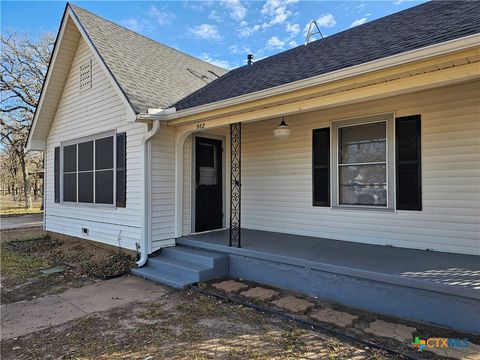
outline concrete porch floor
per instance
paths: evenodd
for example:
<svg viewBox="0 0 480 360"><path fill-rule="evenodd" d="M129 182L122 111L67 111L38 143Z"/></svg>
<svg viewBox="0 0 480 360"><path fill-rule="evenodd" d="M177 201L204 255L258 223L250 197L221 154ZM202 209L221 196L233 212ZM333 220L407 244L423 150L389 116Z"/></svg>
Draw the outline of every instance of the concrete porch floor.
<svg viewBox="0 0 480 360"><path fill-rule="evenodd" d="M382 246L271 232L246 229L242 229L242 248L228 247L229 230L222 230L188 236L177 239L177 243L187 245L192 244L207 249L249 256L322 270L348 275L363 276L370 279L387 281L399 284L426 287L432 290L446 292L450 294L469 295L480 300L480 257L476 256Z"/></svg>
<svg viewBox="0 0 480 360"><path fill-rule="evenodd" d="M242 248L228 246L229 230L221 230L178 238L177 244L227 253L229 257L229 275L301 292L313 297L319 297L366 309L372 311L480 333L480 257L476 256L390 247L246 229L242 229Z"/></svg>

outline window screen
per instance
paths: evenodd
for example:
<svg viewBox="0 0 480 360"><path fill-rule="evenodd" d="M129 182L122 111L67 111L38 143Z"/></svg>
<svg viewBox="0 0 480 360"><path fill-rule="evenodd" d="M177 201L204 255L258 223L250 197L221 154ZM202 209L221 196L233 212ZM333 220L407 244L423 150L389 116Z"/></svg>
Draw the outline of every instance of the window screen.
<svg viewBox="0 0 480 360"><path fill-rule="evenodd" d="M77 202L77 144L63 147L63 201L70 202Z"/></svg>
<svg viewBox="0 0 480 360"><path fill-rule="evenodd" d="M118 189L117 193L119 198L120 203L125 204L125 180L126 176L125 155L125 134L119 136L119 147L115 149L115 142L113 136L93 138L91 140L85 141L63 147L63 200L69 202L107 204L114 204L115 175L117 169L119 177L116 184ZM114 156L116 150L117 161L114 165Z"/></svg>
<svg viewBox="0 0 480 360"><path fill-rule="evenodd" d="M104 170L100 171L95 171L95 202L99 204L113 204L113 170Z"/></svg>
<svg viewBox="0 0 480 360"><path fill-rule="evenodd" d="M387 206L387 183L386 122L376 122L378 123L364 124L338 128L338 170L339 192L339 205L348 205Z"/></svg>
<svg viewBox="0 0 480 360"><path fill-rule="evenodd" d="M313 130L313 142L312 140L313 150L312 158L313 164L313 206L330 206L330 128L324 128Z"/></svg>

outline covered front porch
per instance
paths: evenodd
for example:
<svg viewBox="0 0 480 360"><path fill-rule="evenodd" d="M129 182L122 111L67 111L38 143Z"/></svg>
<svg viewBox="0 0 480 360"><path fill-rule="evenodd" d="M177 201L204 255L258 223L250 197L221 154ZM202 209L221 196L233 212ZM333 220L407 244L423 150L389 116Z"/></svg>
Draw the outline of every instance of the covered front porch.
<svg viewBox="0 0 480 360"><path fill-rule="evenodd" d="M383 246L256 230L241 229L242 247L229 246L229 230L223 230L191 235L177 239L178 245L224 253L229 256L229 275L236 277L300 292L313 297L321 298L380 313L478 333L480 320L480 270L477 256Z"/></svg>

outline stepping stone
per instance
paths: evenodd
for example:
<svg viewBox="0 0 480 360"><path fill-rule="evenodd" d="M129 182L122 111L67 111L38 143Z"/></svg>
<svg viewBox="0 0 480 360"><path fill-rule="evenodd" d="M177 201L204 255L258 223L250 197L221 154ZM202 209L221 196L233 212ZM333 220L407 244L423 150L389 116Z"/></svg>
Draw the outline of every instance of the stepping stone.
<svg viewBox="0 0 480 360"><path fill-rule="evenodd" d="M271 299L279 294L278 292L273 290L260 287L255 287L241 293L241 295L251 299L262 301L270 300Z"/></svg>
<svg viewBox="0 0 480 360"><path fill-rule="evenodd" d="M226 293L232 293L249 288L247 287L249 286L243 283L232 280L226 280L228 281L223 281L219 283L216 283L212 284L213 287Z"/></svg>
<svg viewBox="0 0 480 360"><path fill-rule="evenodd" d="M342 327L350 326L358 317L345 312L336 311L330 308L325 308L327 309L315 310L309 315L312 317L320 321L333 324Z"/></svg>
<svg viewBox="0 0 480 360"><path fill-rule="evenodd" d="M287 310L291 312L297 313L304 312L310 308L314 306L314 303L310 302L309 301L292 296L289 295L281 298L278 300L271 302L275 305L279 307Z"/></svg>
<svg viewBox="0 0 480 360"><path fill-rule="evenodd" d="M461 347L455 348L440 348L434 347L430 348L426 348L422 351L428 351L436 354L450 359L473 360L480 360L480 346L472 343L470 343L468 347L460 348Z"/></svg>
<svg viewBox="0 0 480 360"><path fill-rule="evenodd" d="M364 329L364 332L370 333L377 336L390 338L402 342L411 341L413 337L413 334L416 330L416 328L407 326L402 324L393 323L387 322L380 320L375 320L374 322L370 323L368 328Z"/></svg>

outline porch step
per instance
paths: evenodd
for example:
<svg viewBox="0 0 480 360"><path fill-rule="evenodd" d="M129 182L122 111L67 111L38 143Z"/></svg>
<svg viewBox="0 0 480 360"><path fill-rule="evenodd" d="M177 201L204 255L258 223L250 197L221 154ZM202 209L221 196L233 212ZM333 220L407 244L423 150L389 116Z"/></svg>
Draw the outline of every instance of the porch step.
<svg viewBox="0 0 480 360"><path fill-rule="evenodd" d="M182 289L193 283L201 281L206 281L222 277L228 274L228 255L210 251L201 250L183 246L177 246L162 249L161 254L157 256L149 258L146 265L142 268L132 269L133 274L146 279L162 284Z"/></svg>

